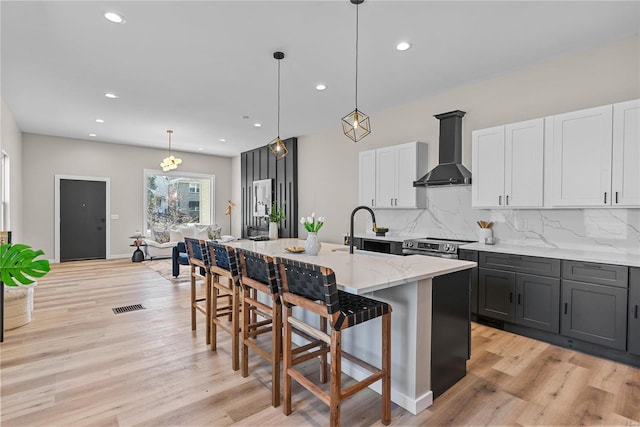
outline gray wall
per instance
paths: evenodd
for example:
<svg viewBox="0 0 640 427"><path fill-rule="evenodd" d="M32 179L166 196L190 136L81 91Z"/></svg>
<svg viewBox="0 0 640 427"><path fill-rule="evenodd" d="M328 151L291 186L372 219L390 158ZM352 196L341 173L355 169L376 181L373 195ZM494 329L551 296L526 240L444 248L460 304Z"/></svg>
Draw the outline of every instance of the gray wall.
<svg viewBox="0 0 640 427"><path fill-rule="evenodd" d="M428 142L428 164L430 169L437 164L439 124L433 115L458 109L468 112L463 121L463 163L471 170L471 134L473 130L632 99L640 98L640 38L632 37L608 45L509 73L499 77L420 99L416 102L378 113L368 111L366 104L358 105L364 112L370 114L372 133L358 143L353 143L342 134L339 122L341 115L349 112L353 105L336 106L336 127L323 132L298 136L299 158L299 215L308 215L312 212L327 218L325 224L319 235L322 241L340 243L349 229L349 215L358 202L358 152L413 141ZM356 232L363 232L367 221L367 213L358 213L356 220ZM306 238L306 231L300 230L300 238ZM360 87L362 91L376 89ZM395 225L387 223L379 225L391 226Z"/></svg>
<svg viewBox="0 0 640 427"><path fill-rule="evenodd" d="M110 178L111 213L120 216L117 220L108 218L111 226L111 250L107 257L131 256L130 237L136 230L143 230L144 169L160 170L159 163L166 155L166 150L155 149L33 134L23 134L24 176L24 223L29 225L24 229L24 241L45 252L48 258L52 259L54 255L55 215L54 209L55 193L55 174L63 175ZM215 220L222 226L224 235L228 232L228 218L223 213L231 196L231 158L188 153L178 153L183 162L178 171L215 175Z"/></svg>

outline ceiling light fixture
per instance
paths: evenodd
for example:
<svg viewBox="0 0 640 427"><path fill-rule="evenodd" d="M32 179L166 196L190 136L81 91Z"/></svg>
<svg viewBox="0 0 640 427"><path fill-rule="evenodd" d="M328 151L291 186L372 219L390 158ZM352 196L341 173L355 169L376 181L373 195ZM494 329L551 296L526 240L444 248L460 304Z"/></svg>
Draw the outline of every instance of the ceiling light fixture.
<svg viewBox="0 0 640 427"><path fill-rule="evenodd" d="M172 130L167 130L169 141L169 156L163 159L160 165L165 172L177 169L178 165L182 163L182 159L174 157L172 154L171 145L171 136L173 132Z"/></svg>
<svg viewBox="0 0 640 427"><path fill-rule="evenodd" d="M286 55L282 52L274 52L273 56L277 61L278 66L277 70L277 135L276 139L272 140L268 145L277 160L284 158L288 154L288 150L282 141L280 137L280 62Z"/></svg>
<svg viewBox="0 0 640 427"><path fill-rule="evenodd" d="M89 136L91 137L95 137L98 136L94 133L90 133Z"/></svg>
<svg viewBox="0 0 640 427"><path fill-rule="evenodd" d="M99 118L95 120L97 123L104 123L104 120Z"/></svg>
<svg viewBox="0 0 640 427"><path fill-rule="evenodd" d="M222 138L220 138L219 141L222 142L226 142L226 139Z"/></svg>
<svg viewBox="0 0 640 427"><path fill-rule="evenodd" d="M363 0L349 0L352 4L356 5L356 27L355 50L355 108L353 111L342 118L342 125L344 134L355 142L357 142L371 133L369 116L358 110L357 102L358 100L358 26L359 22L358 11L358 6L365 1Z"/></svg>
<svg viewBox="0 0 640 427"><path fill-rule="evenodd" d="M111 99L115 99L119 97L116 94L112 93L105 93L104 96Z"/></svg>
<svg viewBox="0 0 640 427"><path fill-rule="evenodd" d="M321 91L322 91L326 90L327 86L324 84L320 84L316 85L316 90Z"/></svg>
<svg viewBox="0 0 640 427"><path fill-rule="evenodd" d="M257 127L262 127L262 124L260 123L254 123L254 125L252 126Z"/></svg>
<svg viewBox="0 0 640 427"><path fill-rule="evenodd" d="M121 24L125 22L125 20L123 16L115 12L106 12L105 14L104 12L104 17L111 22Z"/></svg>
<svg viewBox="0 0 640 427"><path fill-rule="evenodd" d="M396 45L396 50L400 51L404 51L408 50L411 46L411 44L407 42L401 42Z"/></svg>

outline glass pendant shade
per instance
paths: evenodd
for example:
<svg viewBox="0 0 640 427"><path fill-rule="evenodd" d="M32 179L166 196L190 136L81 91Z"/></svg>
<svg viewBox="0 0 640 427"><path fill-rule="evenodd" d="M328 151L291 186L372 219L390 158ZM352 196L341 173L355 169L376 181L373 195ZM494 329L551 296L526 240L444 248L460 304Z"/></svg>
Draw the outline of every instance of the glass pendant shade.
<svg viewBox="0 0 640 427"><path fill-rule="evenodd" d="M182 159L176 157L172 155L171 146L171 136L173 132L172 130L167 130L169 137L169 155L163 159L160 165L165 173L166 172L177 169L178 165L182 163Z"/></svg>
<svg viewBox="0 0 640 427"><path fill-rule="evenodd" d="M365 114L357 109L342 118L343 133L355 142L357 142L369 134L371 131L369 116Z"/></svg>
<svg viewBox="0 0 640 427"><path fill-rule="evenodd" d="M276 158L278 160L279 160L285 157L288 153L288 151L285 145L280 138L281 137L277 137L277 138L270 142L268 145L271 151Z"/></svg>

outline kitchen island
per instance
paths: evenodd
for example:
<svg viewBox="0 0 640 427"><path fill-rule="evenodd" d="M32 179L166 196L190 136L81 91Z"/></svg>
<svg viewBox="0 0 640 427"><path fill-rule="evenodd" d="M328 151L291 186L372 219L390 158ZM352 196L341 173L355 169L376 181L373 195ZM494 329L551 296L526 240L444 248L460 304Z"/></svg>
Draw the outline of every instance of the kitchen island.
<svg viewBox="0 0 640 427"><path fill-rule="evenodd" d="M465 367L467 352L461 358L459 354L447 357L453 346L444 345L440 348L432 347L432 326L434 283L446 293L448 288L454 289L462 287L466 290L454 304L466 315L466 322L461 326L469 328L469 270L477 264L473 262L415 255L400 256L361 251L349 255L348 247L324 242L318 256L288 252L285 248L293 246L304 247L304 240L292 239L279 239L268 241L234 241L226 244L275 257L284 257L331 268L335 274L338 285L343 291L363 295L389 303L393 309L392 317L391 400L415 415L430 406L434 398L431 375L432 369L432 352L445 361L456 360ZM380 318L354 326L343 332L343 349L376 366L380 365L381 331ZM358 380L367 375L356 366L343 359L342 371ZM468 329L462 341L453 347L468 349ZM380 393L379 382L371 387ZM302 312L294 310L294 316L303 316ZM452 324L461 324L459 320L452 320ZM438 325L438 330L444 327L448 325ZM448 305L452 298L448 295Z"/></svg>

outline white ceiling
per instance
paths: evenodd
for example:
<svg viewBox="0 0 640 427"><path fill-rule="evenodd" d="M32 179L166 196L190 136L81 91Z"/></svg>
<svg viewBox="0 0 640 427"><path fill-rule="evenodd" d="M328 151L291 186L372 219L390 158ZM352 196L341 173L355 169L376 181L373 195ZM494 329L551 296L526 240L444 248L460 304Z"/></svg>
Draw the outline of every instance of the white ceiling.
<svg viewBox="0 0 640 427"><path fill-rule="evenodd" d="M177 150L229 156L266 144L276 136L277 62L271 55L278 49L287 54L281 63L281 138L299 136L339 126L340 118L354 108L355 7L348 0L324 1L41 1L1 1L1 94L24 132L163 148L167 146L166 129L173 129L173 147ZM368 0L360 6L359 108L369 115L439 92L640 33L640 1L495 1L394 1ZM114 24L104 19L104 11L119 11L126 19L126 24ZM409 40L414 46L404 53L393 48L400 40ZM120 95L115 101L104 98L105 91ZM320 81L329 87L322 93L314 89ZM252 127L253 122L263 122L263 128Z"/></svg>

